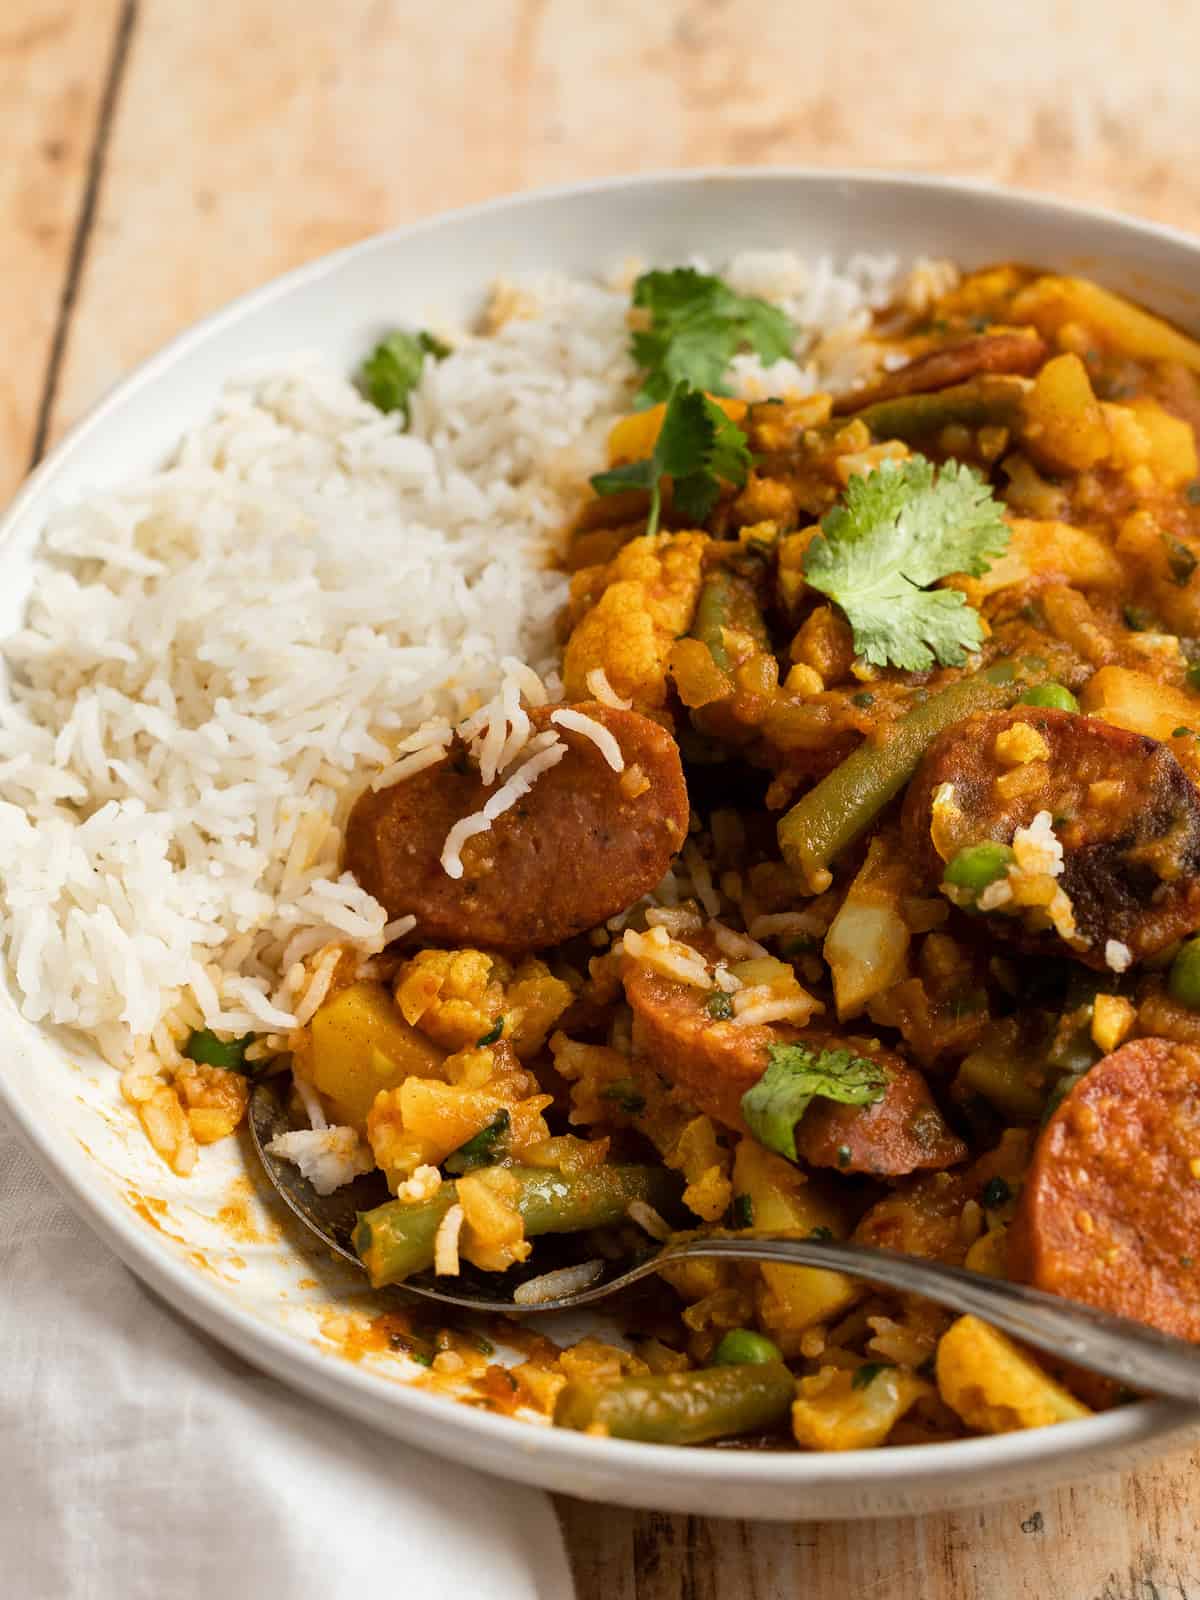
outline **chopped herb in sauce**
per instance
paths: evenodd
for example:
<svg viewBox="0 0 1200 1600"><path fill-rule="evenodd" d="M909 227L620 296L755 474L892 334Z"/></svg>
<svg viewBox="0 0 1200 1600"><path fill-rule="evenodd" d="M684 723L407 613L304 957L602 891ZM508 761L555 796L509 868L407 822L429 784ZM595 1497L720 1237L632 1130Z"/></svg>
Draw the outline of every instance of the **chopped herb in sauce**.
<svg viewBox="0 0 1200 1600"><path fill-rule="evenodd" d="M867 1362L856 1369L851 1380L852 1389L857 1390L865 1389L886 1369L887 1363Z"/></svg>
<svg viewBox="0 0 1200 1600"><path fill-rule="evenodd" d="M476 1048L486 1048L498 1042L503 1034L506 1017L502 1015L495 1022L491 1028L476 1041Z"/></svg>
<svg viewBox="0 0 1200 1600"><path fill-rule="evenodd" d="M447 1171L457 1176L494 1163L499 1156L511 1119L507 1109L501 1108L488 1124L449 1156L444 1164Z"/></svg>
<svg viewBox="0 0 1200 1600"><path fill-rule="evenodd" d="M606 1086L600 1093L600 1098L614 1103L619 1110L627 1115L637 1115L645 1109L646 1102L644 1097L637 1089L632 1079L620 1079Z"/></svg>
<svg viewBox="0 0 1200 1600"><path fill-rule="evenodd" d="M245 1062L245 1053L255 1036L252 1032L231 1040L222 1040L210 1029L200 1029L192 1032L183 1048L183 1055L194 1062L249 1076L253 1076L253 1065L248 1068Z"/></svg>
<svg viewBox="0 0 1200 1600"><path fill-rule="evenodd" d="M982 1200L985 1207L989 1209L994 1209L1004 1206L1012 1197L1011 1187L1003 1177L995 1176L986 1183L982 1193Z"/></svg>

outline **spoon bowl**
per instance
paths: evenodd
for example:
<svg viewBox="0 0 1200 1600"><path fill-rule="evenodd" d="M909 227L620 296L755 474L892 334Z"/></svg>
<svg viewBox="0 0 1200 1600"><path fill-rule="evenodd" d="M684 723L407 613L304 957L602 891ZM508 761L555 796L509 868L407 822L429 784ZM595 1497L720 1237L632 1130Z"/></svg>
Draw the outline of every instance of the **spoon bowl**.
<svg viewBox="0 0 1200 1600"><path fill-rule="evenodd" d="M566 1311L593 1304L658 1272L664 1263L706 1258L814 1267L837 1271L896 1291L919 1294L955 1312L975 1315L1021 1341L1114 1380L1126 1387L1200 1406L1200 1348L1151 1327L1020 1284L919 1258L848 1242L780 1233L706 1233L679 1238L637 1261L605 1261L585 1285L528 1299L516 1299L518 1289L571 1262L561 1258L571 1239L539 1241L536 1271L527 1264L500 1275L479 1272L464 1262L452 1285L428 1272L405 1279L402 1291L451 1306L510 1315ZM251 1097L249 1120L253 1141L268 1178L295 1215L341 1257L363 1268L350 1240L358 1212L372 1209L390 1198L382 1174L371 1172L326 1196L320 1196L295 1165L272 1154L267 1146L290 1126L286 1105L274 1081L257 1084ZM556 1247L559 1259L549 1260L547 1250Z"/></svg>

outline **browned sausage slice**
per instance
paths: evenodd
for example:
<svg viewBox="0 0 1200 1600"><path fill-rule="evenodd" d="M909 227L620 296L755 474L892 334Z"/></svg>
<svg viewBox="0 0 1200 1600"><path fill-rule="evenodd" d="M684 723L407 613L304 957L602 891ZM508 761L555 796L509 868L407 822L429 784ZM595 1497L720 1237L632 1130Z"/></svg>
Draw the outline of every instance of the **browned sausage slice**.
<svg viewBox="0 0 1200 1600"><path fill-rule="evenodd" d="M965 1160L968 1147L950 1131L932 1098L923 1074L889 1051L874 1047L864 1051L886 1068L890 1080L884 1098L871 1106L855 1107L817 1098L810 1104L796 1130L796 1146L802 1160L812 1166L890 1178L922 1170L941 1170ZM811 1042L837 1045L853 1042L834 1039Z"/></svg>
<svg viewBox="0 0 1200 1600"><path fill-rule="evenodd" d="M834 400L833 412L843 414L858 411L869 405L914 394L929 393L956 385L980 374L1026 375L1035 372L1048 352L1044 341L1033 330L1010 330L983 335L932 351L909 362L868 387L841 395Z"/></svg>
<svg viewBox="0 0 1200 1600"><path fill-rule="evenodd" d="M988 840L1010 845L1018 828L1028 827L1039 812L1048 812L1064 854L1057 882L1070 901L1078 940L1068 952L1087 965L1105 969L1110 940L1125 946L1135 960L1150 956L1200 925L1200 796L1171 751L1157 741L1096 719L1063 711L1019 705L1011 710L978 715L946 730L928 750L906 794L902 823L907 851L936 882L957 849ZM1058 933L1035 931L1026 915L999 914L989 917L989 929L1030 949L1068 953Z"/></svg>
<svg viewBox="0 0 1200 1600"><path fill-rule="evenodd" d="M966 1147L948 1130L921 1074L894 1054L876 1045L804 1031L781 1023L743 1026L731 1021L713 1021L706 1009L706 992L662 975L643 963L627 958L623 975L626 995L633 1012L634 1053L674 1084L684 1102L729 1127L746 1133L740 1098L766 1071L769 1045L804 1041L816 1048L849 1046L885 1066L890 1083L882 1101L857 1108L814 1099L796 1129L796 1148L802 1160L812 1165L889 1177L952 1165L966 1157Z"/></svg>
<svg viewBox="0 0 1200 1600"><path fill-rule="evenodd" d="M575 731L555 726L570 753L539 776L530 792L462 846L463 877L448 877L439 860L448 834L456 822L481 810L492 791L483 787L477 771L452 757L389 788L359 797L347 824L345 866L384 906L391 918L413 913L421 938L517 952L548 947L591 928L630 905L659 882L685 838L690 812L678 749L664 727L638 714L591 703L568 708L548 706L529 713L535 732L548 729L553 711L571 708L602 724L617 739L626 769L618 775L594 742Z"/></svg>
<svg viewBox="0 0 1200 1600"><path fill-rule="evenodd" d="M1009 1234L1010 1272L1018 1280L1148 1323L1192 1341L1200 1341L1200 1050L1159 1039L1138 1039L1107 1056L1080 1079L1048 1121L1038 1141Z"/></svg>

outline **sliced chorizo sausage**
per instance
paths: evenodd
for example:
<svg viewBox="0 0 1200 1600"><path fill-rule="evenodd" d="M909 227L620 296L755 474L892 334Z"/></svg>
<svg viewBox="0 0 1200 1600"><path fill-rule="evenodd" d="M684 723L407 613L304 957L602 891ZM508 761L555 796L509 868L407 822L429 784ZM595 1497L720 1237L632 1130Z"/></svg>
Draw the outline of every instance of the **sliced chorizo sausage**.
<svg viewBox="0 0 1200 1600"><path fill-rule="evenodd" d="M1045 341L1031 328L1012 328L998 333L987 333L919 355L864 389L855 389L834 399L834 413L843 414L886 400L899 400L906 395L934 394L938 389L949 389L983 373L1013 374L1021 378L1035 372L1046 357Z"/></svg>
<svg viewBox="0 0 1200 1600"><path fill-rule="evenodd" d="M982 335L940 348L915 358L870 386L835 398L833 412L841 414L856 412L869 405L915 394L930 393L954 386L981 374L1029 375L1040 366L1047 353L1045 342L1033 330L1007 330Z"/></svg>
<svg viewBox="0 0 1200 1600"><path fill-rule="evenodd" d="M1061 870L1050 874L1070 906L1037 906L1038 885L1020 882L1021 859L1009 871L1000 895L1012 888L1011 898L991 897L989 929L1029 949L1070 955L1098 969L1124 963L1124 952L1112 950L1114 940L1136 961L1154 954L1200 925L1200 796L1170 750L1158 741L1093 718L1060 710L1021 705L1010 710L979 714L946 730L929 748L906 794L902 823L906 847L931 878L941 882L947 864L960 850L989 841L1007 846L1043 812L1062 850ZM1045 836L1046 820L1034 832Z"/></svg>
<svg viewBox="0 0 1200 1600"><path fill-rule="evenodd" d="M874 1047L861 1051L885 1067L889 1082L882 1100L859 1108L817 1098L810 1104L796 1130L796 1146L801 1159L812 1166L889 1178L923 1170L941 1170L965 1160L968 1147L948 1128L931 1095L923 1074L889 1051ZM813 1042L834 1045L854 1042L833 1039Z"/></svg>
<svg viewBox="0 0 1200 1600"><path fill-rule="evenodd" d="M551 946L595 926L630 905L659 882L686 837L690 808L675 740L658 723L632 712L591 703L572 707L547 706L530 712L534 733L555 727L569 753L537 778L531 790L461 847L462 878L451 878L440 863L444 845L454 823L480 812L491 794L459 749L431 768L378 792L367 791L355 804L347 824L345 866L393 917L414 914L421 938L520 952ZM549 720L558 710L573 710L603 725L621 749L625 771L618 774L592 739Z"/></svg>
<svg viewBox="0 0 1200 1600"><path fill-rule="evenodd" d="M1018 1280L1150 1324L1189 1340L1200 1340L1200 1050L1149 1037L1128 1043L1099 1062L1071 1089L1041 1132L1009 1232L1010 1272Z"/></svg>
<svg viewBox="0 0 1200 1600"><path fill-rule="evenodd" d="M883 1066L889 1081L883 1100L868 1106L849 1106L815 1098L795 1129L796 1148L802 1162L846 1172L894 1178L917 1170L947 1167L965 1159L966 1149L945 1124L921 1073L879 1045L806 1031L781 1023L742 1026L733 1020L714 1020L707 1010L708 994L695 986L672 979L643 962L626 957L624 976L625 993L633 1013L634 1053L674 1085L681 1099L728 1127L746 1133L741 1097L764 1075L771 1045L804 1042L816 1049L849 1047Z"/></svg>

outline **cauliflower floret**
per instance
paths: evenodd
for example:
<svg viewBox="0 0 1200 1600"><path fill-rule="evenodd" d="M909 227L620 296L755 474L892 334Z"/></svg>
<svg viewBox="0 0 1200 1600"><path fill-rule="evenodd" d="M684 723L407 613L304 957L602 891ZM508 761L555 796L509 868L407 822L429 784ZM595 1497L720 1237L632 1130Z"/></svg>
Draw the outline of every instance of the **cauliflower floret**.
<svg viewBox="0 0 1200 1600"><path fill-rule="evenodd" d="M466 948L452 951L430 949L419 952L401 969L396 986L396 999L404 1019L446 1049L456 1051L505 1038L522 1058L540 1051L550 1028L574 998L568 984L552 975L544 963L530 958L515 968L502 957Z"/></svg>
<svg viewBox="0 0 1200 1600"><path fill-rule="evenodd" d="M683 1197L686 1206L705 1221L717 1222L728 1209L732 1195L731 1169L732 1151L718 1142L714 1125L708 1116L698 1116L688 1122L666 1159L666 1164L683 1175L687 1185Z"/></svg>
<svg viewBox="0 0 1200 1600"><path fill-rule="evenodd" d="M943 1400L969 1425L980 1432L998 1433L1086 1417L1092 1413L1004 1335L971 1315L961 1316L941 1338L937 1353L937 1382Z"/></svg>
<svg viewBox="0 0 1200 1600"><path fill-rule="evenodd" d="M668 691L667 660L674 642L690 628L701 585L701 560L708 537L699 531L639 537L629 542L605 568L590 568L577 575L571 588L574 608L599 596L576 622L564 654L563 673L567 699L589 699L588 674L601 667L614 691L642 711L656 711L665 705Z"/></svg>
<svg viewBox="0 0 1200 1600"><path fill-rule="evenodd" d="M869 1448L883 1444L893 1427L920 1398L933 1396L933 1387L905 1368L867 1364L853 1373L827 1365L818 1374L800 1379L792 1413L793 1431L798 1443L814 1450L839 1450Z"/></svg>
<svg viewBox="0 0 1200 1600"><path fill-rule="evenodd" d="M429 949L418 952L400 971L394 995L405 1020L447 1050L456 1051L475 1043L490 1032L501 1013L506 962L500 969L496 958L470 948L450 951Z"/></svg>

